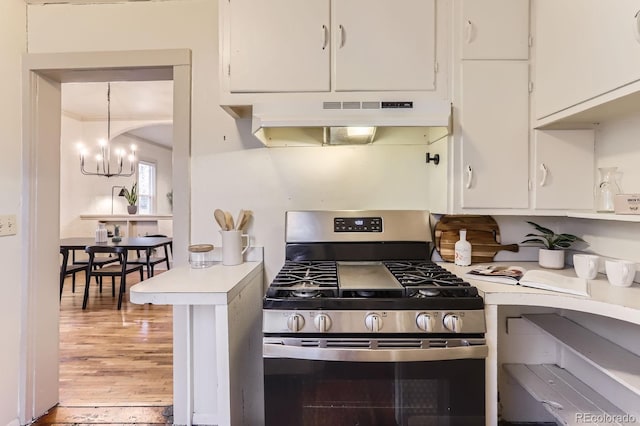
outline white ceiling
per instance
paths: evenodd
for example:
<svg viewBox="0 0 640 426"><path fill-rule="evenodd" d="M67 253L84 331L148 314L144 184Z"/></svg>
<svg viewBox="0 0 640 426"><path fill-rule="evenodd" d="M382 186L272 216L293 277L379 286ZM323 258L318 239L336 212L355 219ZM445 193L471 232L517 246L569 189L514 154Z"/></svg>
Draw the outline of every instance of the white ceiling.
<svg viewBox="0 0 640 426"><path fill-rule="evenodd" d="M111 120L126 120L163 121L172 120L173 108L173 81L137 81L135 82L111 82ZM108 83L62 83L62 110L64 114L83 121L106 120L108 111L107 104L107 97ZM172 147L172 124L151 124L128 132L128 134L148 140L154 143Z"/></svg>

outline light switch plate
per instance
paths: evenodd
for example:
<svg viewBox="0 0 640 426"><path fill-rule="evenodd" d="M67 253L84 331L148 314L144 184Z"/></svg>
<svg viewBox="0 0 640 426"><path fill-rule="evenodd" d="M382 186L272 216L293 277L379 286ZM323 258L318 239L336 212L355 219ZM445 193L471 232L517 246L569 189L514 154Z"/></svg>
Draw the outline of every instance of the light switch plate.
<svg viewBox="0 0 640 426"><path fill-rule="evenodd" d="M15 235L17 234L17 219L15 214L13 215L4 215L0 216L0 236L4 236Z"/></svg>

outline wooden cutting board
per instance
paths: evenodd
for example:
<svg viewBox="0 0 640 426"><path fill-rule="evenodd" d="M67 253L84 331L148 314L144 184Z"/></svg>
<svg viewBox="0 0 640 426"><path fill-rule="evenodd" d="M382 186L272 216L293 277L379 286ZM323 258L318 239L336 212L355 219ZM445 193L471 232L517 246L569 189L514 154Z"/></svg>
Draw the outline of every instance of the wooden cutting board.
<svg viewBox="0 0 640 426"><path fill-rule="evenodd" d="M459 239L459 233L460 229L467 229L467 240L472 244L472 263L492 262L496 253L503 250L518 252L519 248L517 244L509 244L505 245L501 244L501 240L499 227L496 221L491 216L483 215L443 215L440 220L436 223L434 230L434 235L435 247L443 260L450 262L454 262L454 248L455 244Z"/></svg>

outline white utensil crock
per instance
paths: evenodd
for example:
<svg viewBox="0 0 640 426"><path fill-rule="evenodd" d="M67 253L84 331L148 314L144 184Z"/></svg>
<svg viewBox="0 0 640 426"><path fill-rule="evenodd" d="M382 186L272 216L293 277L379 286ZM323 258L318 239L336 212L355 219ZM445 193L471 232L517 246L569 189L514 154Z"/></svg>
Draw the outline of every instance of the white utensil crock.
<svg viewBox="0 0 640 426"><path fill-rule="evenodd" d="M230 231L220 231L222 236L222 263L227 266L243 264L243 255L250 247L250 238L248 234L244 234L239 230L232 230ZM246 244L243 249L242 239L246 237Z"/></svg>

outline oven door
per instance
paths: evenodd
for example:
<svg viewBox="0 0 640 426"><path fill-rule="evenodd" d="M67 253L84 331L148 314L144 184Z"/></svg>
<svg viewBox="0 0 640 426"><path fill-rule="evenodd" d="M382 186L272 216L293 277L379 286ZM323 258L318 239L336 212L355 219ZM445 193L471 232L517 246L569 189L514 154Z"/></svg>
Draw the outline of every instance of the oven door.
<svg viewBox="0 0 640 426"><path fill-rule="evenodd" d="M438 425L485 426L485 360L488 350L482 338L470 345L466 339L460 346L449 347L418 345L411 339L386 339L383 344L363 339L310 341L302 339L264 338L265 403L265 422L267 426L353 426L357 425L380 426L434 426Z"/></svg>

